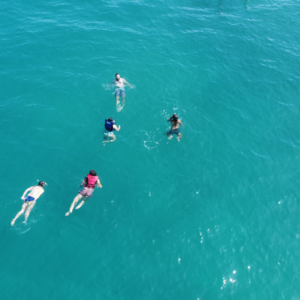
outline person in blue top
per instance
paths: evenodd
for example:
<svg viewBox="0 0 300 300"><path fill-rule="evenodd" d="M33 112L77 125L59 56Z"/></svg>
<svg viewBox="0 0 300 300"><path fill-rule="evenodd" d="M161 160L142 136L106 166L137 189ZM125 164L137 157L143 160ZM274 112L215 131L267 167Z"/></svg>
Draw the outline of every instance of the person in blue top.
<svg viewBox="0 0 300 300"><path fill-rule="evenodd" d="M115 137L114 131L119 131L121 127L120 125L118 126L116 125L114 120L110 117L109 119L105 119L105 124L104 139L105 139L103 143L112 142L116 140L116 135Z"/></svg>

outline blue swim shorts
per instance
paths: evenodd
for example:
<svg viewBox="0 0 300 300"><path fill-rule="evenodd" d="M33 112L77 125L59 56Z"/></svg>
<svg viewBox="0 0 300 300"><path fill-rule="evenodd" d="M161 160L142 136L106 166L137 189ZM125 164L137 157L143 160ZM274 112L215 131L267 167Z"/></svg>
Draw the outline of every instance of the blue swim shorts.
<svg viewBox="0 0 300 300"><path fill-rule="evenodd" d="M25 199L25 202L30 202L35 200L35 198L31 196L27 196Z"/></svg>
<svg viewBox="0 0 300 300"><path fill-rule="evenodd" d="M125 92L124 88L116 88L115 91L115 96L119 96L124 97L125 96Z"/></svg>
<svg viewBox="0 0 300 300"><path fill-rule="evenodd" d="M168 134L166 135L170 135L174 134L178 135L180 133L180 129L178 128L176 129L172 129L166 133Z"/></svg>

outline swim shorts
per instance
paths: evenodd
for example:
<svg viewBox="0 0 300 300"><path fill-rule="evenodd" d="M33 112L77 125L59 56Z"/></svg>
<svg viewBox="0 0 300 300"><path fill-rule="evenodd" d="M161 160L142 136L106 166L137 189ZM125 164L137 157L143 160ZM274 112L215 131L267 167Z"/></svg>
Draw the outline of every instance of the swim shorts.
<svg viewBox="0 0 300 300"><path fill-rule="evenodd" d="M176 129L172 129L166 133L168 134L166 135L176 134L177 136L180 132L180 129L178 128Z"/></svg>
<svg viewBox="0 0 300 300"><path fill-rule="evenodd" d="M124 88L116 88L115 91L115 96L119 96L124 97L125 96L125 92Z"/></svg>
<svg viewBox="0 0 300 300"><path fill-rule="evenodd" d="M31 196L27 196L24 201L25 205L26 204L25 208L27 208L27 211L30 212L33 208L36 202L34 197Z"/></svg>
<svg viewBox="0 0 300 300"><path fill-rule="evenodd" d="M27 196L25 199L25 202L31 202L35 200L35 198L31 196Z"/></svg>
<svg viewBox="0 0 300 300"><path fill-rule="evenodd" d="M113 135L114 135L113 131L110 132L106 130L104 131L104 135L105 137L109 137Z"/></svg>
<svg viewBox="0 0 300 300"><path fill-rule="evenodd" d="M80 192L79 190L79 194L80 194L84 197L92 197L92 192L93 194L94 189L91 189L86 188L82 189Z"/></svg>

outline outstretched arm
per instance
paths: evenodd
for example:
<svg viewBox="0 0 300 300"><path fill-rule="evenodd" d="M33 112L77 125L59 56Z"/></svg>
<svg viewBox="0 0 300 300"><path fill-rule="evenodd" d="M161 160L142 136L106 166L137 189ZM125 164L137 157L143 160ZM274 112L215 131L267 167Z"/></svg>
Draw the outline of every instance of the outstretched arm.
<svg viewBox="0 0 300 300"><path fill-rule="evenodd" d="M108 85L105 90L109 89L115 82L115 80L112 80Z"/></svg>
<svg viewBox="0 0 300 300"><path fill-rule="evenodd" d="M102 188L102 186L100 180L98 178L97 183L100 188Z"/></svg>
<svg viewBox="0 0 300 300"><path fill-rule="evenodd" d="M26 190L25 191L22 196L21 199L24 200L25 199L25 195L30 191L32 190L34 186L31 187Z"/></svg>
<svg viewBox="0 0 300 300"><path fill-rule="evenodd" d="M180 121L182 120L179 120L179 124L182 126L184 126L182 122Z"/></svg>
<svg viewBox="0 0 300 300"><path fill-rule="evenodd" d="M84 185L87 181L87 177L85 177L81 184L80 185L80 186L84 186Z"/></svg>
<svg viewBox="0 0 300 300"><path fill-rule="evenodd" d="M128 86L132 88L131 84L129 83L123 78L123 80L127 86Z"/></svg>

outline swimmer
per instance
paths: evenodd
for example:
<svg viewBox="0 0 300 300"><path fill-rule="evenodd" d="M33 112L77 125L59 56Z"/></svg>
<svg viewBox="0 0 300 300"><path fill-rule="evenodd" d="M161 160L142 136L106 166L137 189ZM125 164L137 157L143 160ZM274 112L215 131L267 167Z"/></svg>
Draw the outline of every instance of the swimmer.
<svg viewBox="0 0 300 300"><path fill-rule="evenodd" d="M119 131L121 127L119 124L119 127L116 125L114 120L110 117L107 121L107 119L105 119L105 126L104 137L105 141L102 143L105 143L112 142L116 140L116 137L114 133L115 129L117 131Z"/></svg>
<svg viewBox="0 0 300 300"><path fill-rule="evenodd" d="M169 139L171 139L173 138L173 134L176 134L178 136L177 138L179 142L182 137L182 134L181 136L179 125L182 126L184 126L182 122L178 118L177 114L175 113L166 121L171 122L171 131L170 129L167 133L168 136L169 134Z"/></svg>
<svg viewBox="0 0 300 300"><path fill-rule="evenodd" d="M97 183L98 187L102 188L102 186L98 177L95 171L93 170L92 169L82 182L80 185L84 187L74 199L69 211L65 214L65 216L69 216L73 211L74 207L81 198L82 202L75 208L78 209L84 205L85 201L92 196L94 189Z"/></svg>
<svg viewBox="0 0 300 300"><path fill-rule="evenodd" d="M14 226L15 220L25 212L25 220L26 221L22 222L26 224L28 218L31 211L35 205L36 201L44 192L44 188L43 187L47 184L43 181L40 181L37 186L33 186L31 187L26 190L21 198L24 202L22 206L22 209L15 217L11 222L11 226ZM25 196L30 190L30 192L25 198Z"/></svg>
<svg viewBox="0 0 300 300"><path fill-rule="evenodd" d="M115 78L109 85L108 88L112 85L115 85L115 94L117 110L118 111L122 110L125 104L125 94L124 83L128 86L132 88L133 88L125 79L120 77L119 73L116 73ZM120 95L122 98L122 105L121 107L119 99Z"/></svg>

